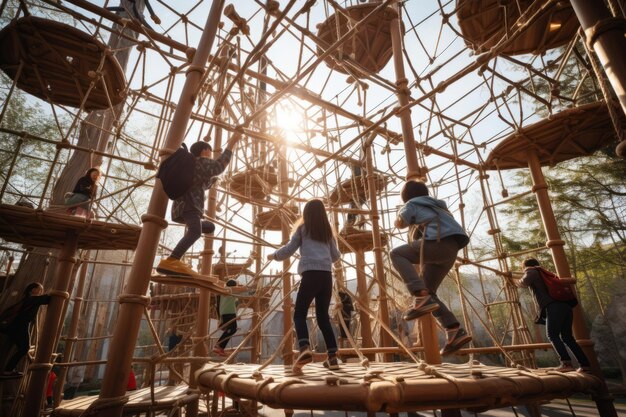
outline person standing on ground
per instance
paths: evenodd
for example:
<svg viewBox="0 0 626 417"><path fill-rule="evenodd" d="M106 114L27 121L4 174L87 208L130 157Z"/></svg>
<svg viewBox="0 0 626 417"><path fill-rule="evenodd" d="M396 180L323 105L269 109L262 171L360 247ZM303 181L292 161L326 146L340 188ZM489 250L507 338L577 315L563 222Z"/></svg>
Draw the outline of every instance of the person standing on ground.
<svg viewBox="0 0 626 417"><path fill-rule="evenodd" d="M184 235L167 258L161 260L157 268L157 272L168 275L191 276L196 275L195 270L180 260L186 252L203 234L212 234L215 230L215 225L211 222L203 219L205 191L209 189L214 182L214 178L223 172L231 160L233 148L241 137L241 130L236 130L227 144L225 149L217 159L210 159L212 149L209 143L202 141L198 141L191 146L190 153L196 157L193 182L191 187L184 195L173 202L171 213L172 220L187 225L186 231Z"/></svg>
<svg viewBox="0 0 626 417"><path fill-rule="evenodd" d="M573 318L573 308L579 303L575 300L569 301L559 301L551 298L541 275L541 265L535 258L529 258L523 261L524 273L520 280L514 279L513 281L516 286L530 289L539 307L539 313L534 322L540 324L545 319L547 337L560 359L560 366L554 369L561 372L568 372L576 370L566 349L566 345L575 357L579 364L578 372L590 372L590 362L582 349L575 339L572 332Z"/></svg>
<svg viewBox="0 0 626 417"><path fill-rule="evenodd" d="M400 229L419 224L420 231L419 238L392 250L390 256L393 266L402 278L408 290L415 298L414 307L407 311L403 318L409 322L431 312L446 332L447 340L440 353L444 355L453 353L472 340L455 316L437 296L436 292L443 280L454 265L458 252L469 243L469 238L461 226L455 220L444 202L429 196L428 188L423 182L407 181L401 193L404 205L399 211L394 225Z"/></svg>
<svg viewBox="0 0 626 417"><path fill-rule="evenodd" d="M299 372L303 366L313 361L313 354L310 348L309 334L306 321L308 309L313 300L315 301L317 323L323 335L327 350L328 358L322 365L332 370L339 369L337 354L337 342L332 327L328 311L332 294L332 265L341 257L323 202L317 198L305 203L302 216L294 226L294 231L289 242L274 253L267 256L268 260L275 260L279 261L287 259L300 249L300 261L298 267L298 272L302 277L296 299L293 319L297 336L300 353L293 367L294 372Z"/></svg>

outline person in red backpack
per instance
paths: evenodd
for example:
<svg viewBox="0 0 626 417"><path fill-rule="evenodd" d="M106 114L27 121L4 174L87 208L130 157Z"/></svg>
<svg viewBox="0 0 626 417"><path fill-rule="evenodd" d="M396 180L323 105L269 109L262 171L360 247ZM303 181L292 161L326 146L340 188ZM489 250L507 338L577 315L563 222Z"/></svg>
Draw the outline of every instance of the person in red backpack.
<svg viewBox="0 0 626 417"><path fill-rule="evenodd" d="M533 258L528 258L523 263L524 273L521 279L513 281L518 287L530 288L539 308L539 312L535 322L542 325L545 317L546 333L548 338L560 359L560 364L555 370L562 372L569 372L574 370L571 359L567 351L566 345L575 357L579 364L578 372L586 372L590 370L590 363L584 352L573 336L572 330L573 320L573 307L577 304L577 300L569 301L562 301L556 300L549 295L547 287L543 279L539 262Z"/></svg>
<svg viewBox="0 0 626 417"><path fill-rule="evenodd" d="M241 130L237 130L232 136L225 149L217 159L210 159L212 148L207 142L199 141L190 146L190 153L196 157L193 182L190 189L181 197L175 200L172 205L171 216L174 222L186 224L187 228L184 235L167 258L161 260L157 268L157 272L168 275L192 276L196 275L191 267L180 260L187 250L204 234L212 234L216 226L211 222L203 219L205 191L209 189L217 176L223 172L229 163L232 156L232 150L241 136Z"/></svg>

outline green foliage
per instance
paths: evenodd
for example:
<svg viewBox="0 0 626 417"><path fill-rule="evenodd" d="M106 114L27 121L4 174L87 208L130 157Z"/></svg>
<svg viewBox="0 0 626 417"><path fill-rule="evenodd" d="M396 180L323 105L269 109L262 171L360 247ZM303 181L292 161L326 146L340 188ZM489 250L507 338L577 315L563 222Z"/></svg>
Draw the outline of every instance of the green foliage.
<svg viewBox="0 0 626 417"><path fill-rule="evenodd" d="M10 168L15 152L19 148L19 153L14 165L13 172L7 190L5 201L18 200L17 194L28 195L40 195L44 185L56 150L55 146L33 138L32 136L40 137L56 141L60 135L60 128L65 129L69 122L67 118L61 116L58 120L59 124L44 109L39 102L17 89L13 91L8 99L12 81L2 73L0 77L0 102L5 103L6 107L0 126L5 129L18 132L27 132L29 136L20 137L10 133L0 132L0 170L3 182L7 180L6 175Z"/></svg>

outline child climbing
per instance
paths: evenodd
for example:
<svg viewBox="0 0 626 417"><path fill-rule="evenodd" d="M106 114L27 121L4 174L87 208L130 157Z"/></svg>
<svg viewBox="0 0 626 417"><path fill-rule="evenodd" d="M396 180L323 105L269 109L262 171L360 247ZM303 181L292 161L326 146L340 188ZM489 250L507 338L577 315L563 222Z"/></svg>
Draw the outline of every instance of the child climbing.
<svg viewBox="0 0 626 417"><path fill-rule="evenodd" d="M223 331L212 351L219 356L228 356L224 350L232 337L237 331L237 313L238 299L232 295L221 295L219 301L220 329ZM233 279L229 279L226 284L226 286L231 287L237 286L237 281Z"/></svg>
<svg viewBox="0 0 626 417"><path fill-rule="evenodd" d="M268 260L283 260L289 258L300 248L300 261L298 267L298 272L302 278L296 298L294 314L294 322L300 353L293 367L293 372L299 372L303 366L313 361L313 354L310 348L309 335L306 320L308 310L311 303L315 298L316 317L318 325L323 335L327 349L328 357L323 365L332 370L339 369L337 355L337 344L328 313L332 292L332 264L340 258L334 234L322 201L314 198L305 204L302 217L294 226L294 232L289 242L274 253L267 256Z"/></svg>
<svg viewBox="0 0 626 417"><path fill-rule="evenodd" d="M419 225L422 233L420 238L392 250L390 256L393 265L404 281L409 292L415 296L415 305L403 315L405 320L414 320L421 316L432 312L434 317L446 331L447 341L441 352L442 355L453 353L472 340L451 311L447 307L437 296L436 292L445 277L455 263L458 251L469 243L469 239L461 226L456 222L443 201L430 197L427 186L422 182L408 181L401 192L401 197L405 205L399 210L395 226L402 229L412 225ZM419 265L419 273L414 266Z"/></svg>
<svg viewBox="0 0 626 417"><path fill-rule="evenodd" d="M201 234L213 234L216 225L207 220L202 220L204 208L205 193L212 185L216 176L222 173L229 163L232 156L232 150L241 137L242 129L237 129L230 139L221 155L216 160L210 159L212 148L207 142L199 141L193 144L190 149L190 153L195 157L195 166L192 184L187 192L173 202L171 213L172 220L186 225L186 231L184 235L167 258L161 260L157 268L157 272L168 275L193 277L197 275L193 269L181 261L182 255L200 238Z"/></svg>
<svg viewBox="0 0 626 417"><path fill-rule="evenodd" d="M40 306L49 304L51 298L48 294L41 295L43 291L43 286L38 283L31 283L24 289L23 298L13 307L16 307L14 317L10 319L3 331L8 345L6 348L10 349L14 344L16 351L5 364L4 371L0 376L7 377L21 376L20 372L16 371L16 368L21 359L26 355L30 347L29 329L30 325L35 319Z"/></svg>
<svg viewBox="0 0 626 417"><path fill-rule="evenodd" d="M578 304L577 300L563 301L556 300L550 296L549 291L543 279L539 262L533 258L528 258L523 263L524 273L521 279L512 281L519 287L529 287L540 310L535 322L540 323L545 319L547 337L558 355L560 360L560 366L554 369L561 372L575 371L571 359L567 351L566 345L574 355L579 364L578 372L590 372L590 362L582 349L575 339L572 332L573 318L573 307Z"/></svg>
<svg viewBox="0 0 626 417"><path fill-rule="evenodd" d="M87 170L85 175L78 180L73 191L65 194L64 202L66 206L71 206L67 210L68 213L73 215L84 216L88 218L92 217L89 201L94 199L97 193L98 184L97 183L101 174L98 168L91 167Z"/></svg>

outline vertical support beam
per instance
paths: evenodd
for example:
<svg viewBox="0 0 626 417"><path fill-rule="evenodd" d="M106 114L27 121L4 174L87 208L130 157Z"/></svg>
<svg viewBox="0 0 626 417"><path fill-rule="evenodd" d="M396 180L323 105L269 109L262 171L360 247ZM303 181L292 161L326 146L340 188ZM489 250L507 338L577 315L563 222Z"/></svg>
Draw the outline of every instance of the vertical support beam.
<svg viewBox="0 0 626 417"><path fill-rule="evenodd" d="M363 250L359 249L355 251L357 283L357 295L361 305L369 308L370 304L369 299L368 286L366 281L365 266L365 258ZM361 329L362 345L365 348L369 348L374 346L373 343L370 319L369 313L360 307L359 312ZM374 360L375 356L374 354L367 354L366 356L370 360Z"/></svg>
<svg viewBox="0 0 626 417"><path fill-rule="evenodd" d="M69 296L67 292L74 265L76 261L74 257L77 248L78 236L72 232L67 232L66 239L59 254L54 281L53 288L50 292L51 300L48 306L42 332L38 340L33 363L28 368L28 383L25 395L22 416L38 416L41 409L43 397L47 386L48 374L52 367L51 360L55 348L58 330L61 325L65 302Z"/></svg>
<svg viewBox="0 0 626 417"><path fill-rule="evenodd" d="M283 312L283 329L285 335L293 329L293 309L291 295L292 290L291 279L291 275L288 271L290 264L289 258L283 261L283 277L282 282L284 303ZM277 152L279 156L279 178L281 201L283 205L287 203L289 199L289 182L287 160L286 152L288 148L284 145L277 148ZM283 344L283 358L284 364L289 365L293 364L293 336ZM286 244L290 238L290 230L288 225L282 224L281 230L282 234L282 245Z"/></svg>
<svg viewBox="0 0 626 417"><path fill-rule="evenodd" d="M571 0L571 4L584 30L590 49L594 50L603 66L610 82L619 100L622 110L626 115L626 60L623 55L626 50L626 19L613 17L603 0ZM622 137L616 151L619 156L626 157L626 138Z"/></svg>
<svg viewBox="0 0 626 417"><path fill-rule="evenodd" d="M373 249L375 261L375 278L379 286L380 320L388 328L390 316L389 313L385 273L384 268L383 252L379 221L380 217L378 210L377 194L372 151L371 142L375 137L375 133L365 145L366 169L366 174L370 204L370 215L372 226ZM386 330L381 328L380 335L380 346L391 346L392 342L392 338ZM385 356L385 361L391 362L394 354L388 353Z"/></svg>
<svg viewBox="0 0 626 417"><path fill-rule="evenodd" d="M127 400L125 396L128 374L131 364L132 356L142 317L144 307L139 301L147 291L152 270L152 263L155 257L161 232L168 225L164 218L168 201L160 181L156 181L150 201L147 214L142 216L143 224L128 284L120 299L122 303L119 310L117 324L113 333L107 362L112 365L106 367L99 398L93 403L98 417L121 417L123 409L123 405ZM165 144L165 151L170 153L179 148L183 141L188 123L218 26L224 0L213 0L205 26L191 65L187 71L187 75Z"/></svg>
<svg viewBox="0 0 626 417"><path fill-rule="evenodd" d="M402 22L399 16L399 11L398 2L396 1L393 6L396 11L396 17L391 20L390 29L392 44L393 60L396 78L396 93L400 107L405 107L409 102L410 93L408 87L408 80L405 74L402 49L403 39ZM411 110L407 108L399 114L400 119L407 166L406 180L420 180L425 178L426 170L419 166L413 131L411 116Z"/></svg>
<svg viewBox="0 0 626 417"><path fill-rule="evenodd" d="M88 260L90 255L90 251L86 251L82 258L80 268L81 268L77 285L74 301L71 320L66 340L64 352L64 362L72 362L74 355L74 346L76 341L79 319L82 306L86 275L88 267ZM68 371L68 367L62 367L59 373L54 391L54 403L57 407L61 400L61 396Z"/></svg>
<svg viewBox="0 0 626 417"><path fill-rule="evenodd" d="M399 105L403 107L409 103L409 96L408 81L405 74L404 67L402 49L402 22L399 15L399 10L398 3L395 1L394 6L397 12L396 18L391 21L391 33L393 53L393 59L396 78L396 83L397 89L396 94L398 98ZM410 109L406 108L400 115L404 147L406 156L407 168L406 180L424 180L427 171L426 168L420 167L417 157L417 153L410 114ZM441 363L435 324L431 314L419 320L424 349L425 358L428 363L435 364Z"/></svg>
<svg viewBox="0 0 626 417"><path fill-rule="evenodd" d="M550 249L557 273L561 279L571 280L571 273L564 249L564 242L561 238L558 230L556 220L548 194L548 190L538 156L531 149L528 153L528 162L533 185L532 189L535 194L547 239L546 246ZM603 383L604 390L594 397L599 412L602 417L617 417L612 398ZM574 309L573 333L577 340L590 340L589 333L584 320L581 307L579 303ZM594 373L601 377L600 368L592 344L585 344L581 346L590 362Z"/></svg>

